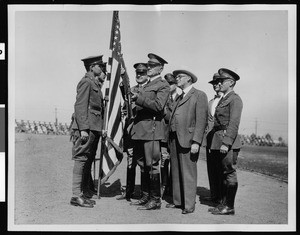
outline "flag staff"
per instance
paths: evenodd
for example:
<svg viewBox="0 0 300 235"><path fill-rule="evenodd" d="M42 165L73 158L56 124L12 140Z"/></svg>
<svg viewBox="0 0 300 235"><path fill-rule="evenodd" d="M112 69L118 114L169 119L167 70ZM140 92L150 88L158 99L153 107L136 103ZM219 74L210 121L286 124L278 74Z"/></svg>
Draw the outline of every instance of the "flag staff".
<svg viewBox="0 0 300 235"><path fill-rule="evenodd" d="M97 190L97 196L99 200L101 196L100 188L101 184L102 173L103 163L104 150L106 146L105 145L107 134L107 124L108 126L107 117L108 113L107 110L109 99L109 95L111 83L111 78L113 59L112 61L113 54L113 45L115 34L115 28L116 20L118 20L118 11L114 11L113 14L112 21L112 25L110 43L110 48L112 51L112 56L108 60L108 65L110 65L110 71L111 72L107 73L107 77L106 79L108 83L108 86L105 91L104 104L104 111L103 128L101 138L100 160L99 167L98 181Z"/></svg>

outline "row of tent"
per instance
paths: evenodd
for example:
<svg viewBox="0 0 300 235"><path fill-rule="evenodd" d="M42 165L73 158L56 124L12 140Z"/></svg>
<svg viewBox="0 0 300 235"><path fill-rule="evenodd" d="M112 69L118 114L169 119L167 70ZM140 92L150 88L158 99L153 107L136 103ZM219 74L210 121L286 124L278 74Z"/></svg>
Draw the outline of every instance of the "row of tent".
<svg viewBox="0 0 300 235"><path fill-rule="evenodd" d="M61 123L53 123L49 122L49 123L37 121L33 121L15 120L15 131L18 133L25 133L44 134L64 135L70 134L69 133L69 126L66 122L65 124Z"/></svg>
<svg viewBox="0 0 300 235"><path fill-rule="evenodd" d="M283 147L287 146L285 142L284 141L280 139L276 140L277 139L272 139L272 137L268 135L264 136L258 136L254 134L253 134L249 136L247 135L241 135L241 137L243 144L248 145L265 146L276 146Z"/></svg>
<svg viewBox="0 0 300 235"><path fill-rule="evenodd" d="M49 122L49 123L37 121L33 121L15 120L15 131L18 133L24 133L45 134L66 135L70 134L69 125L70 124L64 123L66 124L60 123L53 123ZM247 145L266 146L286 146L286 144L281 140L273 140L270 135L262 136L257 136L253 134L249 136L247 135L241 135L241 137L243 144Z"/></svg>

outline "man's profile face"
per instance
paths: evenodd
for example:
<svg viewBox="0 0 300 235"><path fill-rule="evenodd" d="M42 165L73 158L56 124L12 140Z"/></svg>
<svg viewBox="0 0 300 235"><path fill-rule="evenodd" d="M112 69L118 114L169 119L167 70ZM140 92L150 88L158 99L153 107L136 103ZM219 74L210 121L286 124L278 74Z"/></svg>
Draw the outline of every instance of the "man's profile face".
<svg viewBox="0 0 300 235"><path fill-rule="evenodd" d="M151 77L158 75L162 72L162 66L159 64L150 64L152 63L148 64L148 68L147 75Z"/></svg>
<svg viewBox="0 0 300 235"><path fill-rule="evenodd" d="M143 71L145 72L136 72L136 81L138 84L142 84L146 82L148 79L147 71Z"/></svg>

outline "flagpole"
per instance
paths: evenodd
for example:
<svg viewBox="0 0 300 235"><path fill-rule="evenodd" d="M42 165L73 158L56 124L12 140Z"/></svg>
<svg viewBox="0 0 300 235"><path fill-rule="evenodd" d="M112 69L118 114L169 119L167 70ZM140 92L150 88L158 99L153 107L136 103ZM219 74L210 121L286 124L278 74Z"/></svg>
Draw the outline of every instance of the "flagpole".
<svg viewBox="0 0 300 235"><path fill-rule="evenodd" d="M109 94L111 83L111 78L113 59L112 61L113 55L113 50L112 52L112 56L108 59L108 63L110 66L110 71L107 75L108 86L105 91L104 106L104 111L103 128L101 138L100 160L99 167L98 181L97 196L99 200L101 195L101 194L100 190L103 164L103 159L105 146L107 131L108 124L107 119L108 114L107 109L109 101ZM114 23L116 14L118 14L118 10L113 12L112 23L111 35L110 44L110 48L111 50L113 46L112 44L114 36Z"/></svg>

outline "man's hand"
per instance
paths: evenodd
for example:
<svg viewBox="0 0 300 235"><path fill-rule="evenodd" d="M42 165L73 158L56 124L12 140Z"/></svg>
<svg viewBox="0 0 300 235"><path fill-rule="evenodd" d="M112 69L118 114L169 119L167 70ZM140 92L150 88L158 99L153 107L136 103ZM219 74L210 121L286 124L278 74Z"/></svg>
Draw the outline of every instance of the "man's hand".
<svg viewBox="0 0 300 235"><path fill-rule="evenodd" d="M131 99L132 101L136 101L138 97L138 93L135 92L131 92Z"/></svg>
<svg viewBox="0 0 300 235"><path fill-rule="evenodd" d="M191 154L196 154L199 150L199 144L197 143L193 143L191 147Z"/></svg>
<svg viewBox="0 0 300 235"><path fill-rule="evenodd" d="M81 138L82 144L84 144L88 141L89 135L87 131L83 130L79 133L81 134Z"/></svg>
<svg viewBox="0 0 300 235"><path fill-rule="evenodd" d="M227 153L229 149L228 146L227 146L223 144L220 148L220 152L224 154L226 154Z"/></svg>
<svg viewBox="0 0 300 235"><path fill-rule="evenodd" d="M121 75L124 75L126 71L121 65Z"/></svg>

